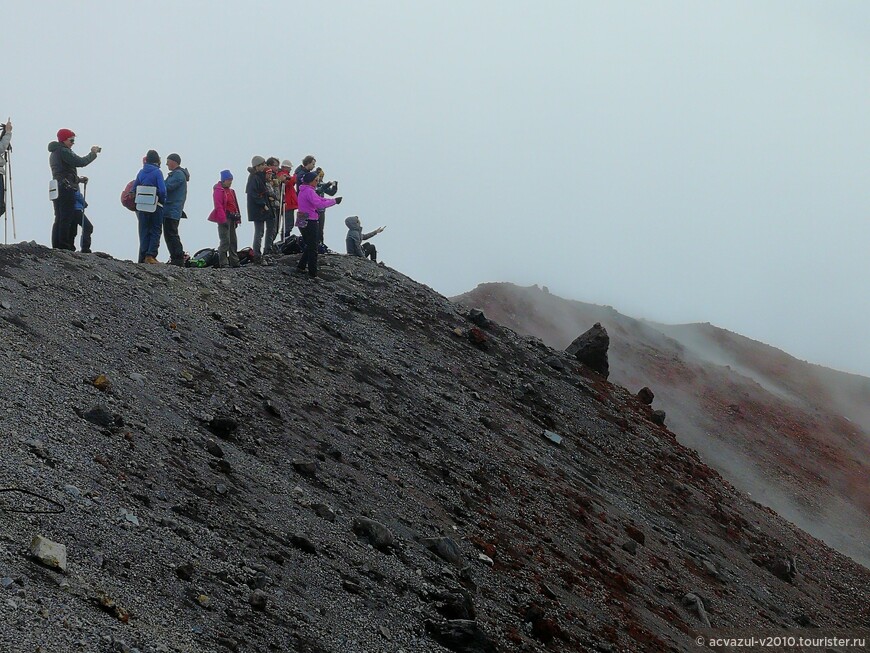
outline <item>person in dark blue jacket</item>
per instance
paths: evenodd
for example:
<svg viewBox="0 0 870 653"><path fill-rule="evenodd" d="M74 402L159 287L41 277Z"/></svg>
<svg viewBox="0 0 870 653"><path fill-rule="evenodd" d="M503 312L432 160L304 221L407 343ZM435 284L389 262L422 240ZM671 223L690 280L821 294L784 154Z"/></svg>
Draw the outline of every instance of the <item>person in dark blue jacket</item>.
<svg viewBox="0 0 870 653"><path fill-rule="evenodd" d="M161 161L158 153L150 149L146 154L144 166L137 176L131 191L136 194L136 189L140 186L157 187L157 205L153 212L137 211L139 226L139 263L156 264L163 224L164 207L166 200L166 186L160 168Z"/></svg>
<svg viewBox="0 0 870 653"><path fill-rule="evenodd" d="M170 255L170 264L184 267L184 249L179 234L179 227L181 219L187 217L183 211L186 200L188 183L190 175L187 169L180 167L181 159L177 153L172 153L166 157L169 171L165 181L167 197L164 209L163 235Z"/></svg>

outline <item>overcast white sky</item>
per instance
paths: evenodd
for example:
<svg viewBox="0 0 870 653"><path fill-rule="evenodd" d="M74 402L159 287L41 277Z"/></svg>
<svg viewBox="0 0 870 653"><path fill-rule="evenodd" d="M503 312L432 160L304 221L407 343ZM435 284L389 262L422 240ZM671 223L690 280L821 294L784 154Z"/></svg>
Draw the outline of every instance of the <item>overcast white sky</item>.
<svg viewBox="0 0 870 653"><path fill-rule="evenodd" d="M565 297L610 305L627 314L666 322L707 321L774 345L813 362L870 375L870 342L867 337L870 229L870 1L562 1L466 1L207 2L192 0L3 2L0 118L14 118L13 167L18 239L49 243L52 218L47 146L61 126L75 130L79 155L98 143L105 151L88 169L90 217L96 226L93 248L134 259L138 248L134 215L121 207L117 198L147 149L180 153L192 176L182 238L188 251L216 244L216 228L206 221L218 172L230 167L242 192L253 154L298 160L310 152L339 184L345 203L327 214L327 244L343 252L344 216L360 214L364 227L389 226L375 241L388 264L450 296L487 281L538 283ZM250 244L252 224L244 222L239 244Z"/></svg>

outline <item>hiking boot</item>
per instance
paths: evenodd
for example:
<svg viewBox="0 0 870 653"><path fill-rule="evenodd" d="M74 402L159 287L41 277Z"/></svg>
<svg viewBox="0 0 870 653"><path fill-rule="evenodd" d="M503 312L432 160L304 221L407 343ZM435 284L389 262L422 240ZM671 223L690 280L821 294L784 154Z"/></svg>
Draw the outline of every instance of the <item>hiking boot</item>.
<svg viewBox="0 0 870 653"><path fill-rule="evenodd" d="M155 257L151 256L146 256L143 261L146 264L159 264L159 262Z"/></svg>
<svg viewBox="0 0 870 653"><path fill-rule="evenodd" d="M295 267L293 271L294 274L303 274L306 272L305 268Z"/></svg>

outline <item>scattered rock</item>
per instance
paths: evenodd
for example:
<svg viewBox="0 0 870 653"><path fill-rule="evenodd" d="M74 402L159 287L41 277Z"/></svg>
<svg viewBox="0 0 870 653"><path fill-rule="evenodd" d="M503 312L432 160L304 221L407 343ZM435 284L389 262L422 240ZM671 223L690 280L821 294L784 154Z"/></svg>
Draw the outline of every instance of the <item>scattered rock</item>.
<svg viewBox="0 0 870 653"><path fill-rule="evenodd" d="M249 597L249 603L252 609L252 610L261 612L266 610L268 600L268 596L262 589L256 589Z"/></svg>
<svg viewBox="0 0 870 653"><path fill-rule="evenodd" d="M469 341L476 346L482 349L486 349L488 342L488 337L479 327L472 327L468 332Z"/></svg>
<svg viewBox="0 0 870 653"><path fill-rule="evenodd" d="M628 540L622 544L621 548L632 555L636 554L638 543L633 540Z"/></svg>
<svg viewBox="0 0 870 653"><path fill-rule="evenodd" d="M175 568L175 572L177 577L185 581L191 581L195 571L194 565L190 562L185 563Z"/></svg>
<svg viewBox="0 0 870 653"><path fill-rule="evenodd" d="M225 440L233 440L239 429L239 422L234 418L226 416L215 416L210 421L208 425L209 430L218 437Z"/></svg>
<svg viewBox="0 0 870 653"><path fill-rule="evenodd" d="M213 440L209 439L206 444L206 451L213 456L220 458L224 458L224 453L221 447Z"/></svg>
<svg viewBox="0 0 870 653"><path fill-rule="evenodd" d="M567 353L574 356L583 365L600 374L606 379L609 373L608 351L610 340L606 330L600 323L596 323L593 327L575 339L566 349Z"/></svg>
<svg viewBox="0 0 870 653"><path fill-rule="evenodd" d="M336 514L332 508L326 504L322 503L312 504L311 508L318 516L330 522L334 522L336 518Z"/></svg>
<svg viewBox="0 0 870 653"><path fill-rule="evenodd" d="M316 554L317 550L315 546L307 536L298 533L291 535L290 542L294 547L310 554Z"/></svg>
<svg viewBox="0 0 870 653"><path fill-rule="evenodd" d="M103 392L107 391L110 387L110 382L108 378L105 374L101 374L92 379L91 383L94 387Z"/></svg>
<svg viewBox="0 0 870 653"><path fill-rule="evenodd" d="M560 446L563 438L555 432L548 430L543 430L543 436L547 439L553 443Z"/></svg>
<svg viewBox="0 0 870 653"><path fill-rule="evenodd" d="M652 422L660 426L664 426L666 418L666 412L662 410L656 410L652 412L652 413L650 418Z"/></svg>
<svg viewBox="0 0 870 653"><path fill-rule="evenodd" d="M699 619L706 628L710 628L711 624L707 615L702 599L697 595L693 593L688 593L683 596L682 604L691 611L695 612Z"/></svg>
<svg viewBox="0 0 870 653"><path fill-rule="evenodd" d="M425 622L425 629L434 640L443 646L458 653L496 653L497 649L495 642L490 638L476 621L470 620L456 619L441 623L430 621Z"/></svg>
<svg viewBox="0 0 870 653"><path fill-rule="evenodd" d="M112 413L100 406L95 406L80 415L85 420L95 425L105 428L122 427L124 423L123 419L118 415Z"/></svg>
<svg viewBox="0 0 870 653"><path fill-rule="evenodd" d="M643 403L650 406L653 402L655 396L652 390L648 387L643 387L638 391L637 396L639 400Z"/></svg>
<svg viewBox="0 0 870 653"><path fill-rule="evenodd" d="M369 542L373 547L382 551L386 551L395 545L395 537L391 531L384 525L376 521L360 516L354 518L353 523L353 531L359 536L367 538Z"/></svg>
<svg viewBox="0 0 870 653"><path fill-rule="evenodd" d="M775 576L786 582L792 583L796 577L797 569L792 565L790 560L780 558L775 560L768 565L769 571Z"/></svg>
<svg viewBox="0 0 870 653"><path fill-rule="evenodd" d="M444 560L458 566L462 564L464 559L461 549L457 543L452 539L448 537L439 537L437 538L428 538L423 540L423 544L431 551Z"/></svg>
<svg viewBox="0 0 870 653"><path fill-rule="evenodd" d="M312 461L304 461L294 460L292 464L295 471L303 476L312 477L316 476L317 470L316 462Z"/></svg>
<svg viewBox="0 0 870 653"><path fill-rule="evenodd" d="M481 310L474 308L469 313L469 320L477 326L481 328L488 328L491 324L491 322L485 315Z"/></svg>
<svg viewBox="0 0 870 653"><path fill-rule="evenodd" d="M560 371L565 369L565 365L562 359L557 356L551 356L543 360L545 364L552 368Z"/></svg>
<svg viewBox="0 0 870 653"><path fill-rule="evenodd" d="M645 545L645 533L635 526L631 524L626 524L624 527L625 532L630 538L636 542L641 545Z"/></svg>
<svg viewBox="0 0 870 653"><path fill-rule="evenodd" d="M32 558L48 568L56 569L64 573L67 573L67 556L66 547L62 544L56 543L40 535L36 535L31 542L30 547L30 554Z"/></svg>

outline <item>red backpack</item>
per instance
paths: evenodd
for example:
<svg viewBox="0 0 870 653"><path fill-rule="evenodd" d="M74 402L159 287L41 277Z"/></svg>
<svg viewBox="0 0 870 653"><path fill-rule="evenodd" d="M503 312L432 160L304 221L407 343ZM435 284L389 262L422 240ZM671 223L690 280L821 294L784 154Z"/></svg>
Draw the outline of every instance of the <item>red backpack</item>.
<svg viewBox="0 0 870 653"><path fill-rule="evenodd" d="M132 211L136 212L136 207L135 194L132 189L135 182L135 180L131 180L125 187L120 197L121 204L126 208Z"/></svg>

